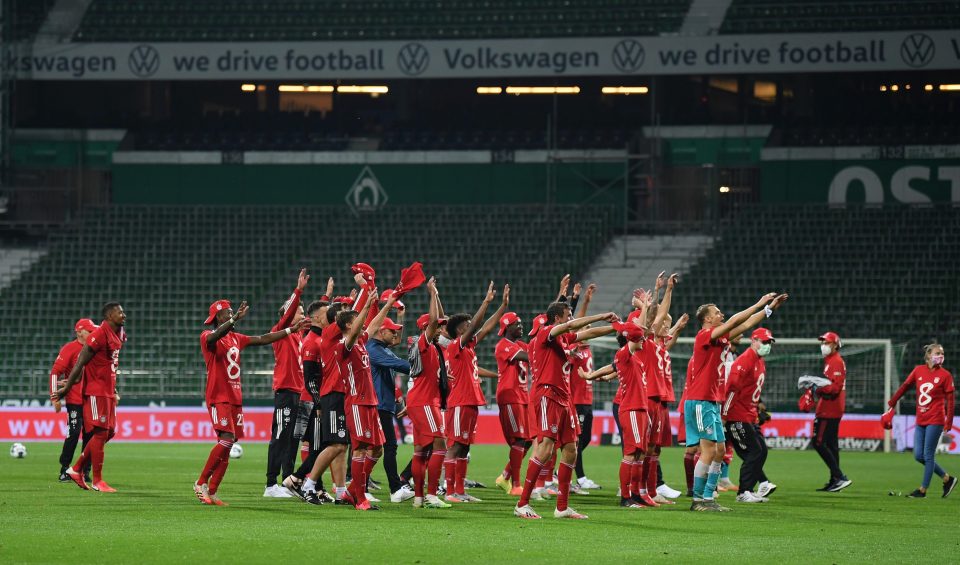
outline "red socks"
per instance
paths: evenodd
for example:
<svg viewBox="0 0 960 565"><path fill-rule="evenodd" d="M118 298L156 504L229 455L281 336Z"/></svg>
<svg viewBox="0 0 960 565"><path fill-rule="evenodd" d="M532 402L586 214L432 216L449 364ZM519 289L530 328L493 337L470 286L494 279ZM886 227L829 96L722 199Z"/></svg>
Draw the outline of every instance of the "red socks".
<svg viewBox="0 0 960 565"><path fill-rule="evenodd" d="M209 482L223 459L229 460L229 453L234 442L226 440L219 440L212 448L205 465L196 483L201 485Z"/></svg>
<svg viewBox="0 0 960 565"><path fill-rule="evenodd" d="M643 464L641 460L635 460L632 465L630 483L631 481L631 491L633 496L639 496L641 488L645 488L643 485Z"/></svg>
<svg viewBox="0 0 960 565"><path fill-rule="evenodd" d="M684 466L687 488L688 491L692 491L694 482L695 454L691 453L685 453L684 458Z"/></svg>
<svg viewBox="0 0 960 565"><path fill-rule="evenodd" d="M228 467L230 459L229 455L233 442L222 440L217 445L221 451L221 456L219 461L213 471L208 484L208 492L215 495L218 491L219 485L224 477Z"/></svg>
<svg viewBox="0 0 960 565"><path fill-rule="evenodd" d="M428 457L423 452L418 450L414 453L411 464L411 470L414 483L415 496L421 499L424 495L424 478Z"/></svg>
<svg viewBox="0 0 960 565"><path fill-rule="evenodd" d="M77 462L72 469L81 474L88 461L92 463L92 478L94 483L102 481L102 470L104 458L104 446L108 439L108 431L99 428L91 437Z"/></svg>
<svg viewBox="0 0 960 565"><path fill-rule="evenodd" d="M364 474L365 464L365 456L354 456L351 460L351 472L352 480L348 490L354 500L355 505L362 503L365 499L366 483L366 475Z"/></svg>
<svg viewBox="0 0 960 565"><path fill-rule="evenodd" d="M631 498L631 480L633 465L633 459L623 458L620 465L619 474L621 497L624 498Z"/></svg>
<svg viewBox="0 0 960 565"><path fill-rule="evenodd" d="M305 462L309 456L310 452L310 448L309 444L301 444L300 451L300 455L301 463Z"/></svg>
<svg viewBox="0 0 960 565"><path fill-rule="evenodd" d="M525 454L525 448L521 445L512 445L510 450L508 467L511 481L513 486L516 487L520 486L520 475L523 458Z"/></svg>
<svg viewBox="0 0 960 565"><path fill-rule="evenodd" d="M651 497L652 498L656 496L657 481L657 471L659 460L659 458L656 454L648 457L646 468L646 489Z"/></svg>
<svg viewBox="0 0 960 565"><path fill-rule="evenodd" d="M438 490L441 471L443 467L446 451L440 450L442 451L434 451L430 456L427 466L428 483L427 488L427 494L436 495Z"/></svg>
<svg viewBox="0 0 960 565"><path fill-rule="evenodd" d="M465 485L464 485L468 462L468 458L458 458L456 461L456 466L455 483L454 485L456 494L461 495L465 495Z"/></svg>
<svg viewBox="0 0 960 565"><path fill-rule="evenodd" d="M456 459L444 459L443 465L445 480L445 486L447 494L455 494L456 492L455 488L456 468Z"/></svg>
<svg viewBox="0 0 960 565"><path fill-rule="evenodd" d="M536 457L531 457L529 461L522 494L517 506L521 507L529 504L530 497L535 485L543 467L543 463L539 461Z"/></svg>
<svg viewBox="0 0 960 565"><path fill-rule="evenodd" d="M561 462L558 471L558 493L556 509L562 511L566 509L568 503L570 483L574 467L573 465Z"/></svg>

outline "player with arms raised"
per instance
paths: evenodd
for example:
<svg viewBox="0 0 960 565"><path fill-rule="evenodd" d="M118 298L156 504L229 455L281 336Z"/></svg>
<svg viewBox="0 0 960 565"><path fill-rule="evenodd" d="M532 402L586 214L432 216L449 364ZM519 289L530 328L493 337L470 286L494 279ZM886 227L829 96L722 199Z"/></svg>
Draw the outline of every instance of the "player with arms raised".
<svg viewBox="0 0 960 565"><path fill-rule="evenodd" d="M496 484L502 488L509 494L516 496L522 493L520 482L520 471L529 441L529 428L527 420L528 401L527 386L529 371L527 345L520 339L523 334L522 319L514 312L507 312L500 318L498 334L503 337L495 346L495 357L498 368L498 378L496 398L499 409L499 418L503 434L510 451L506 470L496 480Z"/></svg>
<svg viewBox="0 0 960 565"><path fill-rule="evenodd" d="M731 340L741 335L770 315L788 298L785 294L778 296L773 292L763 296L756 304L726 320L723 314L715 304L704 304L698 308L696 316L701 328L696 337L690 363L689 377L686 390L684 412L687 447L699 444L701 457L694 468L693 511L729 511L714 500L725 451L725 437L720 411L725 373L722 357Z"/></svg>
<svg viewBox="0 0 960 565"><path fill-rule="evenodd" d="M243 300L235 314L228 300L219 300L210 305L207 318L204 323L215 328L203 331L200 336L200 344L207 370L206 403L218 441L211 451L198 479L194 485L194 492L199 501L205 504L221 506L225 504L216 493L229 465L229 454L234 443L244 435L243 426L241 370L241 351L249 346L258 346L271 344L296 332L300 332L309 327L310 320L304 317L297 325L259 336L248 336L235 331L235 326L248 312L248 305Z"/></svg>

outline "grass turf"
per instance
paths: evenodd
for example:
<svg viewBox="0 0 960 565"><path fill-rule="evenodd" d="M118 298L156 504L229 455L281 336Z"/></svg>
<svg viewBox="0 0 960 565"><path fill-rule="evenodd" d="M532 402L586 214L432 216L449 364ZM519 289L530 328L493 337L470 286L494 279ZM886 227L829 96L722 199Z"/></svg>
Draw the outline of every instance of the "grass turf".
<svg viewBox="0 0 960 565"><path fill-rule="evenodd" d="M230 507L205 507L195 499L191 488L211 446L206 444L108 444L104 477L120 492L105 495L56 482L60 444L33 443L25 460L0 457L0 562L242 562L255 563L282 560L424 563L477 562L621 562L626 559L692 562L714 557L722 562L910 562L951 562L960 554L960 545L953 526L960 504L960 492L944 501L936 477L926 500L887 495L892 490L906 494L918 485L922 469L908 454L843 453L842 466L855 483L840 494L813 492L825 482L827 471L814 452L772 451L767 464L768 475L780 486L768 505L735 504L733 493L725 493L719 500L735 509L730 514L689 513L689 499L681 498L676 506L641 510L624 510L616 506L618 448L590 446L584 462L589 476L605 487L586 496L571 496L571 505L591 518L586 521L563 521L552 519L553 501L533 504L545 519L525 522L512 516L513 500L492 484L506 460L505 446L474 446L468 477L486 483L489 488L470 490L485 502L444 510L415 510L408 504L382 503L383 511L363 513L341 506L314 507L293 499L262 499L266 444L247 444L243 459L232 461L220 493ZM662 457L666 481L678 489L684 484L681 450L668 448ZM957 458L943 455L939 462L949 470L960 471ZM400 446L400 466L405 464L411 452L409 446ZM386 485L379 463L373 477ZM735 461L732 477L736 481L739 463Z"/></svg>

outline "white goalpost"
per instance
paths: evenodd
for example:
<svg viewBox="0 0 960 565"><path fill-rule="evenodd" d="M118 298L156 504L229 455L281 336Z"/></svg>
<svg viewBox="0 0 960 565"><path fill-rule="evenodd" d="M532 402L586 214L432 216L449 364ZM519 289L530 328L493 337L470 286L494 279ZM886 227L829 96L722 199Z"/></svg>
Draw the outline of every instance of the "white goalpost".
<svg viewBox="0 0 960 565"><path fill-rule="evenodd" d="M852 339L843 339L841 353L847 366L846 391L846 404L848 413L872 414L879 416L885 408L885 402L893 393L895 368L894 345L890 339ZM814 338L777 337L772 352L764 359L768 370L762 398L770 411L785 412L798 412L797 401L801 393L797 387L797 379L802 375L822 375L823 363L818 340ZM676 397L680 398L686 377L686 370L694 341L694 337L681 337L671 351L673 380ZM590 341L597 367L610 362L618 346L614 337L605 337ZM595 397L597 401L611 404L617 386L614 382L595 384ZM883 452L890 452L892 448L890 431L884 431ZM736 351L743 352L749 345L749 336L745 336Z"/></svg>

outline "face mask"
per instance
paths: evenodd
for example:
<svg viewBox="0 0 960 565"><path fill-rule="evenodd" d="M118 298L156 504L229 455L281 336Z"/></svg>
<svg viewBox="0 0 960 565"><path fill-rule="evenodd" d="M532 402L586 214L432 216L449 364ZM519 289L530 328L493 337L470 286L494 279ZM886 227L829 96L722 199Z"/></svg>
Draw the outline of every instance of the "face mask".
<svg viewBox="0 0 960 565"><path fill-rule="evenodd" d="M763 357L767 356L770 352L772 347L771 344L761 344L757 351L759 356Z"/></svg>
<svg viewBox="0 0 960 565"><path fill-rule="evenodd" d="M821 352L824 357L830 355L832 351L832 347L826 344L821 344L820 348Z"/></svg>
<svg viewBox="0 0 960 565"><path fill-rule="evenodd" d="M438 336L438 342L441 347L445 348L453 341L442 334Z"/></svg>
<svg viewBox="0 0 960 565"><path fill-rule="evenodd" d="M944 355L940 354L941 355L932 355L931 357L931 361L933 365L942 365L944 361Z"/></svg>

